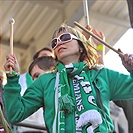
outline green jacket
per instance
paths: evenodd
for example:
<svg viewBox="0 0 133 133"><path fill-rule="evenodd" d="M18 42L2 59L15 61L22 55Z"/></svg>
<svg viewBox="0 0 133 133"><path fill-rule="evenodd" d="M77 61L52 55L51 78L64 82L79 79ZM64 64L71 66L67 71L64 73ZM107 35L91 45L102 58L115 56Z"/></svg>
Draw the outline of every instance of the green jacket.
<svg viewBox="0 0 133 133"><path fill-rule="evenodd" d="M35 112L41 107L43 107L44 111L44 116L45 122L48 128L50 133L52 133L52 127L55 114L55 107L54 103L55 97L55 90L54 86L55 86L56 73L52 72L54 73L51 73L45 74L41 76L34 82L29 86L23 96L20 95L21 88L19 84L18 85L19 76L12 77L8 77L7 82L7 83L4 88L4 95L5 101L6 111L8 118L11 123L17 123L23 120ZM112 132L114 129L110 115L109 104L111 100L114 100L129 99L133 97L133 79L128 75L121 74L117 72L104 68L100 70L93 70L95 69L90 70L86 70L87 75L89 76L91 80L96 86L100 91L103 104L107 120L106 121L102 110L101 108L99 111L102 116L103 122L100 127L100 133L108 133L107 124ZM65 133L75 133L75 120L74 113L75 115L74 111L73 114L65 114L66 116L66 123L65 127L66 129ZM99 98L98 100L95 92L95 98L98 106Z"/></svg>

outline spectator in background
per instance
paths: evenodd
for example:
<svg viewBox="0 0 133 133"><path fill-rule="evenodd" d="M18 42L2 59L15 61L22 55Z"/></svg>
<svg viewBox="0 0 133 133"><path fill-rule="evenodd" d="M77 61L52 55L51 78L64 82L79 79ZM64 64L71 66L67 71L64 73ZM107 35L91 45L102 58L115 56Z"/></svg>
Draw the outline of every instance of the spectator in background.
<svg viewBox="0 0 133 133"><path fill-rule="evenodd" d="M45 56L41 57L35 59L37 60L35 60L30 64L29 69L29 73L34 81L40 76L45 73L46 73L50 72L55 71L55 67L57 64L57 63L53 57L49 56Z"/></svg>
<svg viewBox="0 0 133 133"><path fill-rule="evenodd" d="M51 57L55 58L54 53L54 52L51 48L45 47L39 50L39 51L34 54L33 59L34 60L39 57L46 56L53 56Z"/></svg>
<svg viewBox="0 0 133 133"><path fill-rule="evenodd" d="M33 81L31 77L28 72L21 74L20 77L19 82L22 88L21 93L21 95L23 95L25 91L28 87ZM39 57L46 56L50 56L54 57L54 53L53 50L47 47L45 47L36 52L33 56L33 60L34 60Z"/></svg>
<svg viewBox="0 0 133 133"><path fill-rule="evenodd" d="M29 122L34 124L38 124L44 126L44 122L45 124L43 117L43 110L41 107L39 110L22 122ZM22 88L21 91L21 95L23 95L26 90L31 83L33 82L32 78L29 74L28 72L25 73L20 75L20 77L19 82ZM54 57L54 53L52 49L47 47L45 47L36 52L33 56L33 61L37 59L39 57L46 56L50 56ZM40 132L44 132L42 130L38 130L24 127L16 127L15 125L14 129L15 127L18 133L29 132L34 131L35 133L38 132L36 133Z"/></svg>

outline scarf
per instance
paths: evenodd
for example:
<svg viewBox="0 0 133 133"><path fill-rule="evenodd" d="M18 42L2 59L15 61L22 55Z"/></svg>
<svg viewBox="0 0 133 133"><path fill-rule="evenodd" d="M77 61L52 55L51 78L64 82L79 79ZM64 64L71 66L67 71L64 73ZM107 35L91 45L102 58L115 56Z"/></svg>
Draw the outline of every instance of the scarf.
<svg viewBox="0 0 133 133"><path fill-rule="evenodd" d="M67 65L64 66L61 62L57 66L57 71L55 87L55 117L53 125L53 133L65 133L65 113L70 113L75 112L76 129L77 131L81 130L81 133L93 133L93 130L99 127L97 126L102 123L102 119L100 113L96 110L98 110L98 108L95 101L94 94L94 89L92 89L92 85L87 76L85 71L83 70L87 68L86 63L82 62L78 62L80 63L75 63ZM72 79L72 85L68 79L68 78ZM77 116L79 116L79 119L77 119ZM72 90L71 86L72 87L74 88Z"/></svg>

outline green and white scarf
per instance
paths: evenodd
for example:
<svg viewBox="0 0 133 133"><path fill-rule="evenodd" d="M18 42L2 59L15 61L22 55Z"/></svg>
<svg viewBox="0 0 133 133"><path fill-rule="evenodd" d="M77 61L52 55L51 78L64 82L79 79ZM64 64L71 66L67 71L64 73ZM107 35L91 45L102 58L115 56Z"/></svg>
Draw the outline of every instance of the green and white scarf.
<svg viewBox="0 0 133 133"><path fill-rule="evenodd" d="M53 125L53 133L65 133L65 113L70 113L75 112L76 115L75 116L79 116L79 118L77 121L77 117L75 117L76 125L76 130L81 130L82 133L93 133L93 130L97 128L98 128L99 124L103 123L102 122L102 119L100 113L98 112L98 108L95 101L94 94L94 89L92 89L92 85L87 76L84 70L85 69L87 68L86 63L82 62L78 63L75 63L67 65L64 66L61 62L57 66L57 71L55 87L55 117ZM72 85L69 84L71 84L68 80L68 76L71 80L72 78ZM70 87L73 86L73 89Z"/></svg>

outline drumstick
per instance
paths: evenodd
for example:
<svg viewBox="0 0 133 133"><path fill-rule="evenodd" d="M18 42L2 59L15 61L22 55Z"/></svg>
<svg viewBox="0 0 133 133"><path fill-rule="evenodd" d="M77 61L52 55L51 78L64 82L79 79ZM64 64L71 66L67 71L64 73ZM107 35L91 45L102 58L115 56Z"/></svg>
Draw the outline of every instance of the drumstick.
<svg viewBox="0 0 133 133"><path fill-rule="evenodd" d="M86 25L89 25L89 19L88 6L87 0L83 0L84 11L84 15L86 23Z"/></svg>
<svg viewBox="0 0 133 133"><path fill-rule="evenodd" d="M13 25L15 22L16 21L12 18L11 17L9 21L10 27L10 53L13 54ZM10 74L12 74L12 67L10 67Z"/></svg>
<svg viewBox="0 0 133 133"><path fill-rule="evenodd" d="M106 42L102 40L102 39L98 37L90 31L85 28L78 23L79 22L74 22L74 24L86 32L91 35L96 39L102 43L109 48L118 54L122 57L123 57L123 53L122 53L115 49L110 45Z"/></svg>

